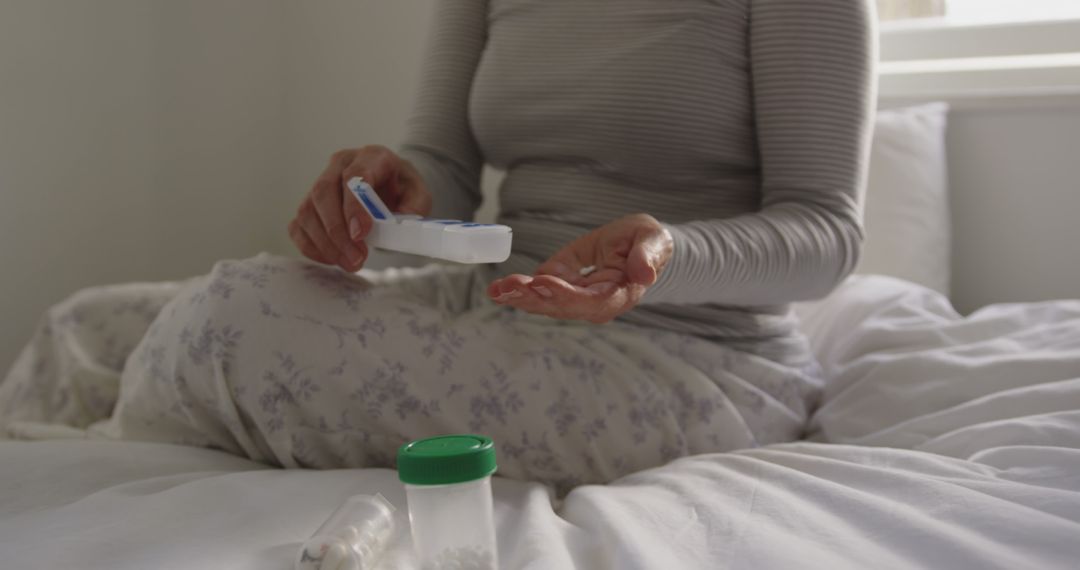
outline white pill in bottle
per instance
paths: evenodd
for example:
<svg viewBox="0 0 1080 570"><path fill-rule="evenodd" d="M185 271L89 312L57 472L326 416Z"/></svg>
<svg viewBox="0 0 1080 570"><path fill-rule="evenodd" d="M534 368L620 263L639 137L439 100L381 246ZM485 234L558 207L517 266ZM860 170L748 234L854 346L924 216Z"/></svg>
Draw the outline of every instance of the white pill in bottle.
<svg viewBox="0 0 1080 570"><path fill-rule="evenodd" d="M491 477L496 469L494 444L490 438L476 435L448 435L414 441L401 447L398 454L399 479L405 484L412 539L421 570L494 570L498 569L497 548L491 486Z"/></svg>
<svg viewBox="0 0 1080 570"><path fill-rule="evenodd" d="M315 532L301 547L295 566L296 570L369 570L375 567L394 531L394 506L380 494L375 495L358 495L348 498Z"/></svg>

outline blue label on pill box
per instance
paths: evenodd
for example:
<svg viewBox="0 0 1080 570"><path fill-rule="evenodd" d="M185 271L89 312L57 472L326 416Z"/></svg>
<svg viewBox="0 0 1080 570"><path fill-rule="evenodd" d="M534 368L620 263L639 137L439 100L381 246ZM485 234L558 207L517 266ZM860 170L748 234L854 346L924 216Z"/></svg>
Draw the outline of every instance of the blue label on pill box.
<svg viewBox="0 0 1080 570"><path fill-rule="evenodd" d="M384 212L375 201L372 200L369 193L374 192L370 185L364 183L360 183L353 186L351 184L350 189L373 217L378 220L384 220L388 219L388 212Z"/></svg>
<svg viewBox="0 0 1080 570"><path fill-rule="evenodd" d="M370 200L367 195L361 194L360 199L365 205L369 211L375 219L384 220L386 219L384 213L379 210Z"/></svg>

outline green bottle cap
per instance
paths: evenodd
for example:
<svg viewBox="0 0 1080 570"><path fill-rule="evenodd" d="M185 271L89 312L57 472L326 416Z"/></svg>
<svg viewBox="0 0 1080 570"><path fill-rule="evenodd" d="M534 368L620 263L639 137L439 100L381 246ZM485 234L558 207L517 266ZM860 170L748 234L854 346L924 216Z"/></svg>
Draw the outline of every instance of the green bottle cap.
<svg viewBox="0 0 1080 570"><path fill-rule="evenodd" d="M478 435L445 435L411 442L399 448L397 462L400 480L405 483L415 485L440 485L467 482L483 478L495 472L496 462L494 445L491 438Z"/></svg>

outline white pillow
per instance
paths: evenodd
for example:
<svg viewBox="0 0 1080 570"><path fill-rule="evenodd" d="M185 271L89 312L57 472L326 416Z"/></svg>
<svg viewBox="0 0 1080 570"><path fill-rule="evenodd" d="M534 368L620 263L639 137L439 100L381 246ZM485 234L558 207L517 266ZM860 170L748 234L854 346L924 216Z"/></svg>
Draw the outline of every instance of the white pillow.
<svg viewBox="0 0 1080 570"><path fill-rule="evenodd" d="M867 236L856 273L889 275L926 286L944 294L949 295L951 228L948 203L945 141L948 107L944 102L912 107L880 111L876 121L871 153L864 220Z"/></svg>

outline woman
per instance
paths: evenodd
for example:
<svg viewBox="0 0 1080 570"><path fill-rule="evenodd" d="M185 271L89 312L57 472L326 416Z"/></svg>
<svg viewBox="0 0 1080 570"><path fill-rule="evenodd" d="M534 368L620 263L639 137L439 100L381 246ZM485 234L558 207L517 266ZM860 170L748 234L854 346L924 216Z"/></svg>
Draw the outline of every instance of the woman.
<svg viewBox="0 0 1080 570"><path fill-rule="evenodd" d="M211 274L152 298L169 299L124 367L118 406L92 430L107 436L209 445L279 465L309 467L388 466L402 441L439 433L476 431L492 436L499 445L501 474L553 483L563 490L585 482L601 482L678 457L797 439L819 387L812 358L789 310L789 302L823 296L854 268L861 240L860 206L872 103L872 32L866 0L677 0L441 0L416 110L401 152L370 146L337 152L305 198L288 232L302 253L319 265L264 256L217 265ZM395 211L467 220L480 203L479 178L484 162L506 170L499 221L514 228L514 254L501 266L362 272L371 220L342 187L351 176L364 176ZM78 384L32 368L26 353L5 391L31 392L26 385ZM65 326L63 316L120 302L99 297L58 308L50 334Z"/></svg>

